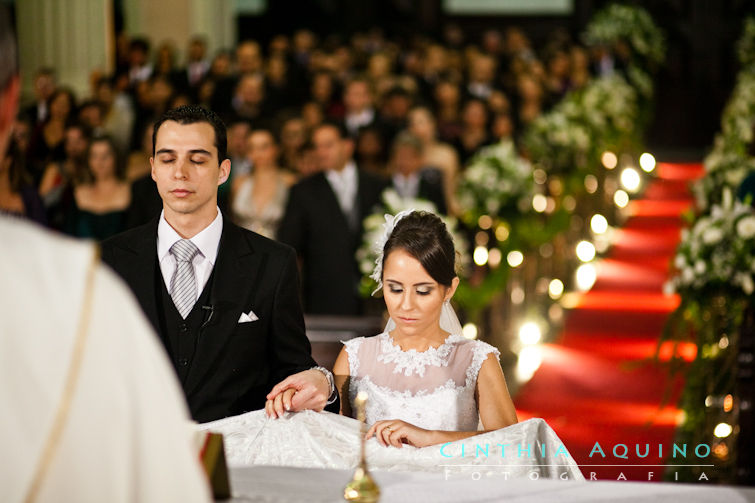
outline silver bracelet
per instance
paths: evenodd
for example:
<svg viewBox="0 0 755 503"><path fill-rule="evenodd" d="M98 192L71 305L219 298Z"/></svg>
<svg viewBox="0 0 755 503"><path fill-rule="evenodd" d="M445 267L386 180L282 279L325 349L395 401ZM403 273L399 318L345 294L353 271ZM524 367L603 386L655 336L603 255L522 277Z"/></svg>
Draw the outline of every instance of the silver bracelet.
<svg viewBox="0 0 755 503"><path fill-rule="evenodd" d="M333 376L331 372L326 368L321 366L317 366L312 368L313 369L322 372L325 376L328 382L330 389L330 394L328 399L325 405L329 405L336 401L338 397L338 393L335 386Z"/></svg>

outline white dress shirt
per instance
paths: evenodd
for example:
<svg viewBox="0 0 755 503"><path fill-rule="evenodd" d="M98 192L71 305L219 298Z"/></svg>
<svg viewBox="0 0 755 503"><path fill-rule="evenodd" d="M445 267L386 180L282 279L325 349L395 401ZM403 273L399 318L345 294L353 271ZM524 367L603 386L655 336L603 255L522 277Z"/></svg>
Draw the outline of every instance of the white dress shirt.
<svg viewBox="0 0 755 503"><path fill-rule="evenodd" d="M419 192L420 178L417 173L413 173L407 176L398 173L393 175L393 184L399 195L403 198L417 199Z"/></svg>
<svg viewBox="0 0 755 503"><path fill-rule="evenodd" d="M216 217L211 224L194 236L190 240L199 250L192 263L194 269L197 286L197 292L195 299L199 297L211 274L217 257L218 249L223 227L222 214L218 208ZM170 252L170 248L178 241L183 238L175 231L165 219L163 210L160 216L157 233L157 251L160 268L168 292L170 292L171 279L176 268L176 259Z"/></svg>
<svg viewBox="0 0 755 503"><path fill-rule="evenodd" d="M356 166L353 161L348 161L345 166L341 171L329 170L324 173L335 194L344 215L350 216L354 208L358 187L358 175Z"/></svg>
<svg viewBox="0 0 755 503"><path fill-rule="evenodd" d="M375 112L373 108L367 108L357 113L347 114L345 117L345 124L347 129L351 135L356 136L360 128L370 124L374 120Z"/></svg>

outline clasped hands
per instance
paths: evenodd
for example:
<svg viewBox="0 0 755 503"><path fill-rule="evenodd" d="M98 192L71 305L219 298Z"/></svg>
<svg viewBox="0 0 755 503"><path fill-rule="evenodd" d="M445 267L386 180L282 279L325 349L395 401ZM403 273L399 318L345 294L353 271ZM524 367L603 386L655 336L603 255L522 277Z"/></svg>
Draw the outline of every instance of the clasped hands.
<svg viewBox="0 0 755 503"><path fill-rule="evenodd" d="M330 385L323 372L315 369L310 369L292 375L275 385L267 396L265 407L266 415L270 418L278 418L288 411L295 412L305 410L323 411L330 394Z"/></svg>

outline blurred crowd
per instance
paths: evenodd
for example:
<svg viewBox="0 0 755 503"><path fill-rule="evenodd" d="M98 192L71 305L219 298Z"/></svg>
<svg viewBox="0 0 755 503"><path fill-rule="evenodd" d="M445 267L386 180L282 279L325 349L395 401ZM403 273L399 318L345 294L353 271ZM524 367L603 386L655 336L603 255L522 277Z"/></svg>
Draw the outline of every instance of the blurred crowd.
<svg viewBox="0 0 755 503"><path fill-rule="evenodd" d="M359 168L391 182L401 195L430 198L443 213L460 211L453 198L455 182L465 163L481 146L507 139L515 140L524 128L571 89L584 85L591 73L607 71L614 62L604 54L588 52L565 32L555 31L537 51L523 31L515 27L484 32L476 43L468 43L460 29L449 25L440 41L419 36L402 42L385 37L378 29L346 38L335 35L321 40L308 30L273 37L266 48L251 39L209 55L204 38L192 37L180 62L178 47L167 41L155 46L147 39L119 35L117 42L117 68L112 76L92 71L88 96L78 96L56 78L55 68L40 68L34 77L34 100L23 109L16 122L13 145L0 170L0 211L23 215L71 235L101 239L151 219L161 206L150 177L152 122L166 110L187 103L201 104L217 112L227 124L232 177L220 190L221 206L240 224L272 237L284 210L287 189L299 179L324 169L311 138L312 129L324 121L339 122L353 142L353 158Z"/></svg>

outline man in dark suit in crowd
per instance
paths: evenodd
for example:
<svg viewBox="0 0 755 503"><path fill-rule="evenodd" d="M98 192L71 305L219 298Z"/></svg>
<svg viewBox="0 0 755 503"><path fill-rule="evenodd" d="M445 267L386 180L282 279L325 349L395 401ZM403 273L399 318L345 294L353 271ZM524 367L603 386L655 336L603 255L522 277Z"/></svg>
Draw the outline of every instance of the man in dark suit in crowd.
<svg viewBox="0 0 755 503"><path fill-rule="evenodd" d="M298 295L298 282L295 253L290 248L238 227L223 217L217 206L217 187L228 178L231 166L226 156L227 143L225 127L215 113L197 106L187 106L169 111L154 125L153 140L152 174L163 202L163 212L149 223L105 241L102 246L103 258L130 286L166 348L181 383L194 419L203 423L266 406L269 416L278 417L284 410L321 409L337 397L328 371L317 366L311 357Z"/></svg>
<svg viewBox="0 0 755 503"><path fill-rule="evenodd" d="M432 202L440 214L447 214L447 209L442 181L442 176L439 170L434 168L423 168L423 146L420 140L409 132L405 131L398 134L392 145L390 163L393 174L392 179L392 186L402 198L423 199Z"/></svg>
<svg viewBox="0 0 755 503"><path fill-rule="evenodd" d="M379 201L387 182L358 169L352 158L354 144L339 124L325 123L313 130L312 138L319 167L322 171L301 181L291 189L285 215L278 230L278 239L294 247L302 259L305 312L316 314L356 315L362 312L362 302L357 291L361 277L355 255L362 239L362 221Z"/></svg>

